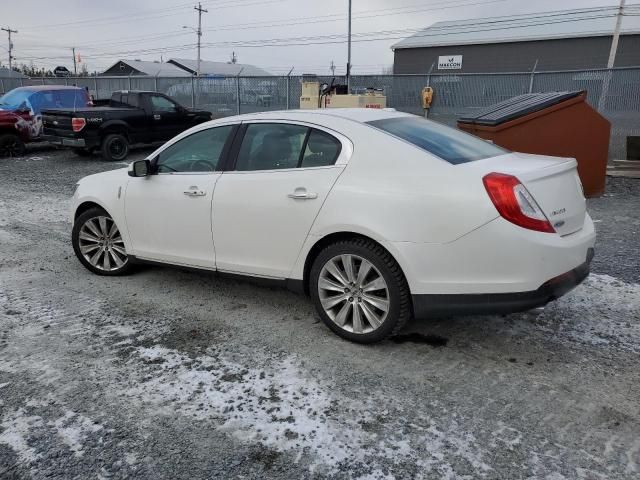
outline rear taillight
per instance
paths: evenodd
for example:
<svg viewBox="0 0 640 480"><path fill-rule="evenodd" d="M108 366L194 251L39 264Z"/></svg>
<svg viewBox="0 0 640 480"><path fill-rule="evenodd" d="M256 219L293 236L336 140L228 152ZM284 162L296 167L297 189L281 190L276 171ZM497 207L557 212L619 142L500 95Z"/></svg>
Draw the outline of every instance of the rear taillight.
<svg viewBox="0 0 640 480"><path fill-rule="evenodd" d="M72 118L71 125L72 125L72 129L75 133L80 131L85 127L86 123L86 119L82 118Z"/></svg>
<svg viewBox="0 0 640 480"><path fill-rule="evenodd" d="M546 216L530 193L520 181L514 176L506 174L493 172L483 177L483 182L491 200L501 216L508 221L524 228L547 233L556 233Z"/></svg>

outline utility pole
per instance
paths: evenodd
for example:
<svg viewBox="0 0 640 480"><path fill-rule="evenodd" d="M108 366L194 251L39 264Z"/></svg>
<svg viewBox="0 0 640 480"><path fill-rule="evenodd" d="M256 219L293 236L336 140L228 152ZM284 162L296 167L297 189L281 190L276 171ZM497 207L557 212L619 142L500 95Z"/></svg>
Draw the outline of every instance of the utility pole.
<svg viewBox="0 0 640 480"><path fill-rule="evenodd" d="M332 76L335 76L335 69L336 67L334 61L332 60L330 65L330 69L332 73Z"/></svg>
<svg viewBox="0 0 640 480"><path fill-rule="evenodd" d="M625 0L620 0L620 2L617 14L616 23L613 35L609 57L607 64L607 70L605 73L601 92L598 103L598 110L601 114L605 109L610 87L611 80L613 74L612 69L614 66L617 53L622 20L624 14Z"/></svg>
<svg viewBox="0 0 640 480"><path fill-rule="evenodd" d="M351 35L352 15L351 17L352 11L352 0L348 0L348 51L347 66L346 75L347 89L347 93L350 94L351 90L350 86L351 80L350 81L351 73Z"/></svg>
<svg viewBox="0 0 640 480"><path fill-rule="evenodd" d="M197 35L198 39L197 44L197 69L196 76L200 77L201 59L201 52L202 22L202 13L208 13L208 10L202 8L200 1L197 7L193 8L198 11L198 24Z"/></svg>
<svg viewBox="0 0 640 480"><path fill-rule="evenodd" d="M8 33L9 55L9 70L12 70L12 60L13 58L12 53L13 45L11 39L11 34L14 33L18 33L18 31L17 30L13 30L9 27L5 27L7 28L0 28L0 30L6 31Z"/></svg>
<svg viewBox="0 0 640 480"><path fill-rule="evenodd" d="M624 14L625 0L620 0L620 4L618 10L615 28L612 41L609 58L607 64L607 68L610 69L614 67L617 51L619 40L620 32L621 28L622 18Z"/></svg>
<svg viewBox="0 0 640 480"><path fill-rule="evenodd" d="M72 47L73 58L74 72L74 76L78 77L77 76L77 67L76 60L75 47Z"/></svg>

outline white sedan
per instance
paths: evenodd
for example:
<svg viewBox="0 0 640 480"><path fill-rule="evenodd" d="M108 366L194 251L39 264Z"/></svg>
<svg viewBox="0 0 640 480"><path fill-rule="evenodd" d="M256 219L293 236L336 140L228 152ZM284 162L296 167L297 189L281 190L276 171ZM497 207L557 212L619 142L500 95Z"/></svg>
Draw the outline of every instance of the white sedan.
<svg viewBox="0 0 640 480"><path fill-rule="evenodd" d="M148 157L125 168L86 177L79 182L74 196L72 241L76 255L87 269L102 276L128 273L136 262L157 262L272 280L310 295L322 319L337 335L361 343L378 341L397 332L408 319L442 315L516 312L541 306L571 290L588 275L595 238L594 225L587 212L575 160L512 153L468 134L415 116L386 109L335 109L327 110L273 112L230 117L202 124L177 136Z"/></svg>

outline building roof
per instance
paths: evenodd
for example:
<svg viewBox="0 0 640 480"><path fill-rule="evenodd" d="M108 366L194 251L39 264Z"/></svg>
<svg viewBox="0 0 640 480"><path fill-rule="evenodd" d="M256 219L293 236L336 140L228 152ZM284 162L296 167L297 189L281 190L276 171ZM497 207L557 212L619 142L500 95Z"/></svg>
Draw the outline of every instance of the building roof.
<svg viewBox="0 0 640 480"><path fill-rule="evenodd" d="M262 69L251 65L234 63L216 62L201 60L200 75L238 76L236 75L248 76L271 76L272 74ZM177 66L194 75L197 70L197 60L173 58L167 62Z"/></svg>
<svg viewBox="0 0 640 480"><path fill-rule="evenodd" d="M145 75L153 76L176 77L181 77L190 76L190 74L184 70L168 63L155 62L151 61L131 60L121 59L106 70L108 71L121 64L125 66L123 70L127 70L127 65L130 69L134 69Z"/></svg>
<svg viewBox="0 0 640 480"><path fill-rule="evenodd" d="M0 67L0 78L28 78L28 77L19 72L14 71L4 67Z"/></svg>
<svg viewBox="0 0 640 480"><path fill-rule="evenodd" d="M505 43L553 39L609 36L613 34L618 6L609 6L520 15L438 22L393 45L391 49L478 44ZM636 6L629 6L624 10L629 14L622 17L621 33L626 34L640 34L640 9Z"/></svg>

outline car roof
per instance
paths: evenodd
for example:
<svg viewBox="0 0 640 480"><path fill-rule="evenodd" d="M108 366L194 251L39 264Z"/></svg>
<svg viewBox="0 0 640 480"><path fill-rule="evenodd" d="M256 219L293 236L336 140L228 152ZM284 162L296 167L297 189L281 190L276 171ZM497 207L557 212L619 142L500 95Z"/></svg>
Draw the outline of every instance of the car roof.
<svg viewBox="0 0 640 480"><path fill-rule="evenodd" d="M28 86L18 87L14 90L38 91L59 90L71 90L73 89L82 90L85 88L76 86L52 85L35 85L33 86Z"/></svg>
<svg viewBox="0 0 640 480"><path fill-rule="evenodd" d="M284 120L288 119L295 120L306 120L312 122L322 120L324 121L331 120L327 117L337 117L361 123L385 119L412 116L411 114L397 111L391 108L380 109L368 108L329 108L327 109L299 110L285 110L253 113L237 116L238 120L247 121L253 119L273 119Z"/></svg>

